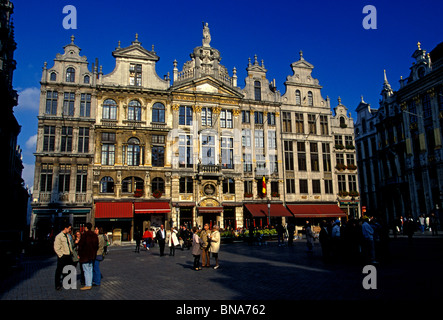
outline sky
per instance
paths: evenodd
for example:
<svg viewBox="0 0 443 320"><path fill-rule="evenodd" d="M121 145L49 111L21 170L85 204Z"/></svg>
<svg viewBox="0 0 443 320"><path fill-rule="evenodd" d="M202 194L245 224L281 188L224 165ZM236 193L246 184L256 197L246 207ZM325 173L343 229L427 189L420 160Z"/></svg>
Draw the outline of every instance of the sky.
<svg viewBox="0 0 443 320"><path fill-rule="evenodd" d="M14 55L17 65L13 80L14 89L18 91L20 101L13 111L22 129L17 141L22 149L24 167L23 176L26 185L32 187L33 183L40 87L40 82L44 61L50 69L57 53L63 53L63 47L70 43L71 34L75 36L75 42L82 50L80 54L87 57L91 65L97 57L105 75L112 72L115 66L115 60L112 55L120 40L122 48L129 46L138 33L138 39L146 49L151 50L152 46L160 58L155 69L161 78L169 72L172 78L173 61L177 60L180 71L195 47L202 45L202 21L209 23L212 40L210 46L221 51L222 63L232 75L233 68L237 68L238 86L243 88L248 59L257 55L259 61L264 60L268 80L275 79L278 91L284 95L286 77L292 74L291 63L299 60L299 52L303 51L304 59L315 66L312 75L323 87L321 96L331 98L331 108L336 107L338 97L356 121L355 110L362 98L374 108L378 108L383 81L383 70L386 69L387 77L394 91L398 90L400 77L408 77L413 60L411 56L420 41L421 48L429 52L443 40L443 20L441 16L443 0L403 1L374 0L324 1L275 0L271 1L221 0L195 1L190 0L162 1L136 0L129 1L103 0L12 0L14 7L13 17L17 47ZM73 15L73 11L63 13L63 8L69 5L75 7L76 19L68 20ZM67 29L63 21L72 23L76 20L76 28ZM371 11L363 10L368 5L372 6Z"/></svg>

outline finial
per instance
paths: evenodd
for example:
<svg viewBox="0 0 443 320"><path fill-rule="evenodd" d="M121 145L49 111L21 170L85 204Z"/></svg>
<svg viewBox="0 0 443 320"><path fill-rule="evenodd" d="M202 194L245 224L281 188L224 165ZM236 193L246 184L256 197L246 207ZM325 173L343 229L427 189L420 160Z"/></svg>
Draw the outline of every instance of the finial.
<svg viewBox="0 0 443 320"><path fill-rule="evenodd" d="M384 83L385 83L389 82L387 80L386 71L384 68Z"/></svg>
<svg viewBox="0 0 443 320"><path fill-rule="evenodd" d="M261 65L264 69L264 60L262 58L261 63Z"/></svg>
<svg viewBox="0 0 443 320"><path fill-rule="evenodd" d="M338 100L338 104L341 105L341 98L339 95Z"/></svg>
<svg viewBox="0 0 443 320"><path fill-rule="evenodd" d="M255 65L258 64L257 58L257 54L255 54L254 57L254 63Z"/></svg>
<svg viewBox="0 0 443 320"><path fill-rule="evenodd" d="M304 60L303 56L303 52L301 49L299 53L300 57L300 60Z"/></svg>
<svg viewBox="0 0 443 320"><path fill-rule="evenodd" d="M121 48L121 41L119 39L118 44L118 48Z"/></svg>
<svg viewBox="0 0 443 320"><path fill-rule="evenodd" d="M361 95L361 102L363 103L364 102L363 95Z"/></svg>
<svg viewBox="0 0 443 320"><path fill-rule="evenodd" d="M421 50L421 44L419 41L417 44L418 50Z"/></svg>
<svg viewBox="0 0 443 320"><path fill-rule="evenodd" d="M75 44L74 43L75 36L73 34L71 37L71 44Z"/></svg>
<svg viewBox="0 0 443 320"><path fill-rule="evenodd" d="M135 36L135 40L138 41L138 33L136 33Z"/></svg>

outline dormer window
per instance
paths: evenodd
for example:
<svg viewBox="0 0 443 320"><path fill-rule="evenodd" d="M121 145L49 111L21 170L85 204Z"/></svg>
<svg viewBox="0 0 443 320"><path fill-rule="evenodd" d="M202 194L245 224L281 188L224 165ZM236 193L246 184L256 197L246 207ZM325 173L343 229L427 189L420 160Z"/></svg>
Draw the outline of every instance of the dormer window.
<svg viewBox="0 0 443 320"><path fill-rule="evenodd" d="M90 83L90 79L89 75L85 75L84 78L84 84L89 84Z"/></svg>
<svg viewBox="0 0 443 320"><path fill-rule="evenodd" d="M66 70L66 82L75 82L75 69L71 67Z"/></svg>
<svg viewBox="0 0 443 320"><path fill-rule="evenodd" d="M56 81L57 77L56 73L55 72L51 72L50 77L50 81Z"/></svg>
<svg viewBox="0 0 443 320"><path fill-rule="evenodd" d="M129 84L132 86L141 86L142 84L142 65L140 64L130 64L130 69Z"/></svg>
<svg viewBox="0 0 443 320"><path fill-rule="evenodd" d="M308 106L313 106L313 95L311 91L309 91L308 94Z"/></svg>
<svg viewBox="0 0 443 320"><path fill-rule="evenodd" d="M260 81L255 81L254 84L254 95L255 101L261 101L261 85Z"/></svg>
<svg viewBox="0 0 443 320"><path fill-rule="evenodd" d="M296 105L301 105L301 95L300 90L296 90Z"/></svg>

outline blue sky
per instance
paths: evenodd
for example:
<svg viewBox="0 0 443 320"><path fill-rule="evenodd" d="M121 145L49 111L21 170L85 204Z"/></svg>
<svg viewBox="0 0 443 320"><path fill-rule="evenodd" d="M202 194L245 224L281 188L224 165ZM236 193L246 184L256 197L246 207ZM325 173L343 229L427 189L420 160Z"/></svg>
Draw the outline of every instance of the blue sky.
<svg viewBox="0 0 443 320"><path fill-rule="evenodd" d="M388 79L394 90L398 89L400 76L408 77L413 60L411 56L420 40L423 49L430 51L442 41L443 21L441 17L443 6L442 0L404 1L370 0L336 1L298 0L248 1L242 0L178 1L53 0L12 0L14 4L15 39L18 45L15 54L17 68L14 73L14 87L19 93L19 104L15 109L15 114L22 128L18 141L23 150L24 176L26 185L33 186L34 158L41 73L45 60L51 68L56 54L63 52L63 46L70 43L70 36L74 35L76 44L82 49L81 55L86 55L90 64L98 58L105 74L114 70L115 61L111 54L120 39L122 47L129 46L137 33L143 46L149 50L153 44L160 60L157 64L157 72L161 77L171 71L176 58L180 71L195 46L201 46L202 32L202 21L208 22L212 37L211 46L219 50L222 58L221 62L231 72L236 67L240 87L244 86L248 59L257 54L259 61L263 58L269 80L275 79L279 91L284 94L286 77L293 74L289 64L299 59L301 49L306 60L314 65L313 77L319 79L323 97L329 96L333 108L339 96L349 111L354 113L362 95L374 108L378 107L383 80L383 69L387 70ZM63 24L63 8L67 5L74 5L77 11L77 29L64 29ZM365 16L363 9L367 4L376 7L377 29L364 30L362 23Z"/></svg>

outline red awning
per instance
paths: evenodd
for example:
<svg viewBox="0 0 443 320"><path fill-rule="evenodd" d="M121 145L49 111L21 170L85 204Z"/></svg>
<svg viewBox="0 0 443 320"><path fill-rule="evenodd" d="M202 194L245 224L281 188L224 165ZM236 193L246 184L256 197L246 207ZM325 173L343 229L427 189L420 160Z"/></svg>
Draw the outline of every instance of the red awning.
<svg viewBox="0 0 443 320"><path fill-rule="evenodd" d="M337 205L333 204L302 204L298 205L287 205L288 209L293 213L296 218L300 217L301 218L327 218L342 217L346 217L346 213L341 210Z"/></svg>
<svg viewBox="0 0 443 320"><path fill-rule="evenodd" d="M245 204L246 207L253 217L267 217L268 215L268 209L267 204ZM292 214L281 204L271 204L270 207L270 216L275 217L292 217Z"/></svg>
<svg viewBox="0 0 443 320"><path fill-rule="evenodd" d="M169 213L171 210L168 202L135 202L134 205L134 212L137 214L158 213Z"/></svg>
<svg viewBox="0 0 443 320"><path fill-rule="evenodd" d="M95 205L95 218L133 218L133 207L131 202L97 202Z"/></svg>
<svg viewBox="0 0 443 320"><path fill-rule="evenodd" d="M223 211L223 207L197 207L198 212L201 213L221 213Z"/></svg>

